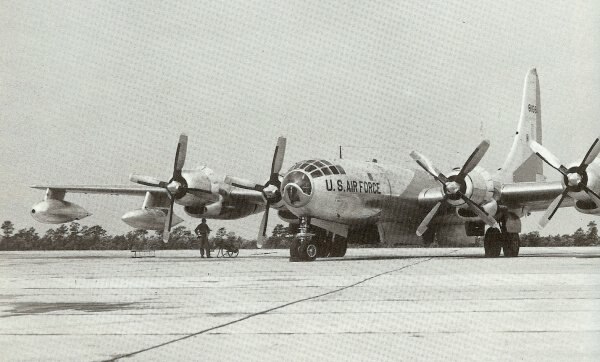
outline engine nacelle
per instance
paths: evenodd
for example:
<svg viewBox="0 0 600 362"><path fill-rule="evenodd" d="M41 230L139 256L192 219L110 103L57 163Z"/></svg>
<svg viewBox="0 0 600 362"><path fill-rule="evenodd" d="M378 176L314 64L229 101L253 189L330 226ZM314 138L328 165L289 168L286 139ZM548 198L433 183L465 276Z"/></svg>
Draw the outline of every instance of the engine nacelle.
<svg viewBox="0 0 600 362"><path fill-rule="evenodd" d="M456 215L460 218L467 221L477 221L481 220L478 215L477 215L472 211L468 208L458 207L460 208L456 208ZM481 206L488 215L495 216L498 210L498 206L496 200L491 200L482 205Z"/></svg>
<svg viewBox="0 0 600 362"><path fill-rule="evenodd" d="M477 165L465 178L465 189L462 193L474 202L481 205L490 201L493 200L494 188L493 180L489 172ZM465 203L462 199L459 198L456 200L449 199L448 202L453 205L459 207L467 207ZM460 171L457 169L448 176L450 179Z"/></svg>
<svg viewBox="0 0 600 362"><path fill-rule="evenodd" d="M579 212L586 214L595 215L600 215L600 206L596 205L593 201L587 201L577 200L575 204L575 209Z"/></svg>
<svg viewBox="0 0 600 362"><path fill-rule="evenodd" d="M278 217L283 221L289 224L298 224L299 220L298 216L297 216L286 209L283 209L278 211Z"/></svg>
<svg viewBox="0 0 600 362"><path fill-rule="evenodd" d="M576 209L582 213L591 214L596 214L595 209L600 208L600 205L596 205L585 191L580 189L575 191L570 191L568 195L576 200ZM600 160L597 160L587 166L583 179L588 188L592 190L595 194L600 194ZM569 170L574 169L579 165L577 164L570 165ZM563 185L567 184L568 180L566 177L563 181Z"/></svg>
<svg viewBox="0 0 600 362"><path fill-rule="evenodd" d="M153 230L163 230L166 220L168 210L157 208L146 208L144 209L140 209L127 212L121 218L123 222L136 229ZM180 217L173 213L172 222L172 227L184 221Z"/></svg>
<svg viewBox="0 0 600 362"><path fill-rule="evenodd" d="M42 223L57 224L69 222L82 219L91 215L89 212L80 206L73 203L62 200L58 200L50 198L37 204L32 207L31 214L34 219Z"/></svg>

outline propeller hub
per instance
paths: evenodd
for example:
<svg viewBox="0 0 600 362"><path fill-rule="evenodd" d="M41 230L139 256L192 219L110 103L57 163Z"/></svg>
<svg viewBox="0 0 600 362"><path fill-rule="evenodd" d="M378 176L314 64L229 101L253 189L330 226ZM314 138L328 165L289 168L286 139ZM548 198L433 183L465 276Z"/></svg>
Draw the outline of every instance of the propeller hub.
<svg viewBox="0 0 600 362"><path fill-rule="evenodd" d="M568 185L568 186L575 187L582 183L583 179L581 175L578 173L570 173L567 175Z"/></svg>
<svg viewBox="0 0 600 362"><path fill-rule="evenodd" d="M448 193L449 194L454 195L461 190L461 185L457 182L453 181L446 183L445 187Z"/></svg>
<svg viewBox="0 0 600 362"><path fill-rule="evenodd" d="M181 186L181 183L177 181L171 181L167 186L167 191L168 189L171 194L171 195L175 195Z"/></svg>
<svg viewBox="0 0 600 362"><path fill-rule="evenodd" d="M266 198L270 200L275 200L279 198L280 198L279 189L280 188L276 185L272 184L267 184L267 185L263 190L264 193Z"/></svg>

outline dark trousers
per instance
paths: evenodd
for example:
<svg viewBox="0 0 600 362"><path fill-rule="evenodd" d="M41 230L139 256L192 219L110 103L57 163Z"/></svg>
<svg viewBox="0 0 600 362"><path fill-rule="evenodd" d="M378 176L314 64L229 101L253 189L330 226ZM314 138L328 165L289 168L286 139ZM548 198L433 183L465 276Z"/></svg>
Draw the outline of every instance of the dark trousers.
<svg viewBox="0 0 600 362"><path fill-rule="evenodd" d="M204 252L206 249L206 256L209 257L210 257L210 248L208 239L207 235L201 235L203 234L199 235L200 245L200 253L203 258L204 256Z"/></svg>

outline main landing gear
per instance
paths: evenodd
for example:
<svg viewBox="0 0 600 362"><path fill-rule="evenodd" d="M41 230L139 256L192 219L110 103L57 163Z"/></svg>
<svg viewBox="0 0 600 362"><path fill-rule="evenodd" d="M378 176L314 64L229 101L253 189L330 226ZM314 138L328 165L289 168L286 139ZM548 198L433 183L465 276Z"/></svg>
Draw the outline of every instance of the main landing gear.
<svg viewBox="0 0 600 362"><path fill-rule="evenodd" d="M314 233L309 232L309 223L306 217L300 217L299 232L290 245L290 261L313 261L318 257L343 257L347 249L347 240L332 233L319 229Z"/></svg>
<svg viewBox="0 0 600 362"><path fill-rule="evenodd" d="M486 232L484 238L484 243L485 257L492 258L499 257L502 250L505 257L517 257L519 253L520 243L520 238L518 233L511 233L507 232L504 223L500 223L501 229L493 228L489 228Z"/></svg>

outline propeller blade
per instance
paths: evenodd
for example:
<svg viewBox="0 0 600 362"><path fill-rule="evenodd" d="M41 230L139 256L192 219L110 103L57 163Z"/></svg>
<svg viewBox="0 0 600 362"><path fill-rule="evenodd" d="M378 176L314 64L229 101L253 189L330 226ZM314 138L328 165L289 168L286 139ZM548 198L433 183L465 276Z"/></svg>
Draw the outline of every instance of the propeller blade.
<svg viewBox="0 0 600 362"><path fill-rule="evenodd" d="M180 137L175 157L174 168L174 173L181 172L184 166L185 161L186 157L187 149L188 136L184 134L181 134Z"/></svg>
<svg viewBox="0 0 600 362"><path fill-rule="evenodd" d="M277 145L274 152L271 169L271 175L280 173L282 167L285 154L286 144L286 138L282 137L278 137Z"/></svg>
<svg viewBox="0 0 600 362"><path fill-rule="evenodd" d="M559 159L555 156L548 150L544 147L535 141L530 141L529 146L533 152L537 154L542 160L565 176L566 178L568 170L562 165Z"/></svg>
<svg viewBox="0 0 600 362"><path fill-rule="evenodd" d="M165 187L167 183L159 180L153 177L147 176L130 174L129 179L132 182L147 186L161 187Z"/></svg>
<svg viewBox="0 0 600 362"><path fill-rule="evenodd" d="M476 167L481 160L484 156L490 146L490 142L487 140L483 140L476 148L470 156L465 163L457 176L457 178L461 180Z"/></svg>
<svg viewBox="0 0 600 362"><path fill-rule="evenodd" d="M580 166L580 168L586 168L589 164L593 162L600 153L600 138L596 138L583 160Z"/></svg>
<svg viewBox="0 0 600 362"><path fill-rule="evenodd" d="M600 196L590 189L585 185L583 185L582 184L583 188L588 195L597 206L600 207Z"/></svg>
<svg viewBox="0 0 600 362"><path fill-rule="evenodd" d="M164 243L168 243L169 239L172 222L173 217L173 213L174 199L171 199L171 201L168 213L166 218L165 221L164 231L163 232L162 239Z"/></svg>
<svg viewBox="0 0 600 362"><path fill-rule="evenodd" d="M474 202L464 195L465 194L460 193L461 199L466 202L470 210L474 212L478 217L491 227L500 228L497 221L491 216L479 205Z"/></svg>
<svg viewBox="0 0 600 362"><path fill-rule="evenodd" d="M410 155L417 163L435 179L439 182L443 184L449 181L447 178L435 168L428 158L416 151L412 151Z"/></svg>
<svg viewBox="0 0 600 362"><path fill-rule="evenodd" d="M244 189L259 191L262 191L264 185L260 185L248 180L232 176L226 176L224 180L224 184L225 183L232 186Z"/></svg>
<svg viewBox="0 0 600 362"><path fill-rule="evenodd" d="M437 213L439 209L442 204L442 201L441 201L437 203L436 204L426 216L418 227L416 233L418 236L422 236L426 231L428 229L428 225Z"/></svg>
<svg viewBox="0 0 600 362"><path fill-rule="evenodd" d="M257 239L257 246L258 248L262 248L262 246L266 237L267 226L269 214L270 205L267 202L265 210L262 217L259 231Z"/></svg>
<svg viewBox="0 0 600 362"><path fill-rule="evenodd" d="M567 195L568 191L568 188L564 188L566 189L558 196L554 199L547 209L542 217L539 222L540 227L545 227L552 218L560 206L562 202Z"/></svg>

